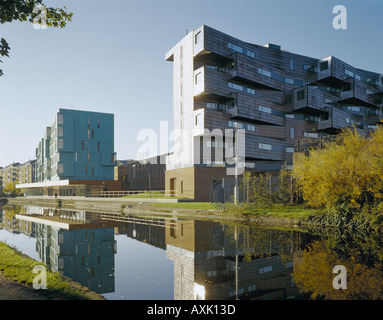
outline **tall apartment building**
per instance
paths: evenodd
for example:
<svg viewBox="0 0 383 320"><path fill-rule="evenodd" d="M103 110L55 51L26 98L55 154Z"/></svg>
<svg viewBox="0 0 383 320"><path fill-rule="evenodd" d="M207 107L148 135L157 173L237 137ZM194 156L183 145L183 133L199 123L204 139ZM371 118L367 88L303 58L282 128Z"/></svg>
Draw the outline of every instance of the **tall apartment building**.
<svg viewBox="0 0 383 320"><path fill-rule="evenodd" d="M373 129L382 118L382 103L383 81L382 74L359 69L333 56L318 58L309 57L281 50L280 46L272 44L258 45L245 42L203 25L188 34L166 54L166 60L173 62L173 96L174 130L180 132L175 147L176 152L167 159L166 189L185 190L195 199L207 200L208 191L214 180L227 176L225 152L230 145L230 138L217 141L216 128L222 131L236 127L245 130L244 141L236 140L244 149L245 167L254 171L278 172L283 164L292 165L296 141L306 138L316 138L337 133L343 128L353 126L362 129ZM224 157L214 158L218 154Z"/></svg>
<svg viewBox="0 0 383 320"><path fill-rule="evenodd" d="M46 192L40 188L51 187L47 194L60 193L58 189L54 190L53 187L75 185L90 185L102 187L106 185L116 188L116 183L114 183L114 167L116 163L116 154L114 150L114 114L67 109L60 108L56 114L52 124L46 128L44 137L40 141L36 149L36 183L28 185L24 184L17 187L22 188L35 189L34 194L40 194ZM75 194L80 190L68 190L64 195Z"/></svg>

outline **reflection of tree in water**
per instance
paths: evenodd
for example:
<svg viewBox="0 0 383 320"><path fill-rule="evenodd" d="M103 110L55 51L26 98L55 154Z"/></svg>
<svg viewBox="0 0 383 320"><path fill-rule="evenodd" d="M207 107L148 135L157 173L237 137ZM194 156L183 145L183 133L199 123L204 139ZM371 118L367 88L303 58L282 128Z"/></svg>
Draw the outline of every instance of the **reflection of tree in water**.
<svg viewBox="0 0 383 320"><path fill-rule="evenodd" d="M341 250L342 254L332 249L332 240L326 241L315 241L303 252L301 256L295 259L294 268L294 280L303 292L310 293L312 298L316 299L319 298L335 300L369 300L382 299L383 281L381 263L377 263L371 266L367 266L364 261L367 254L361 254L358 250L353 250L347 253L347 260L343 255L345 252L344 248ZM333 286L333 280L336 275L331 272L336 265L343 265L347 271L347 289L335 289Z"/></svg>

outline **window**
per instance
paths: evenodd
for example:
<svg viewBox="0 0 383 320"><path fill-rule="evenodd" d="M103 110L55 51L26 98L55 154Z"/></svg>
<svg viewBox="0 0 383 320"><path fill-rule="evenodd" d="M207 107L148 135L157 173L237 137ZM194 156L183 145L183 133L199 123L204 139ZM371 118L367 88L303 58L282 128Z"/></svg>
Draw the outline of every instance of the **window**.
<svg viewBox="0 0 383 320"><path fill-rule="evenodd" d="M195 83L196 85L200 82L201 72L200 72L196 74L195 77Z"/></svg>
<svg viewBox="0 0 383 320"><path fill-rule="evenodd" d="M294 114L285 114L286 119L287 118L294 119Z"/></svg>
<svg viewBox="0 0 383 320"><path fill-rule="evenodd" d="M76 151L75 156L75 162L78 162L78 154Z"/></svg>
<svg viewBox="0 0 383 320"><path fill-rule="evenodd" d="M297 100L299 101L304 99L305 97L305 91L303 90L299 91L297 93Z"/></svg>
<svg viewBox="0 0 383 320"><path fill-rule="evenodd" d="M234 50L238 52L243 53L243 49L241 47L229 42L228 43L228 48Z"/></svg>
<svg viewBox="0 0 383 320"><path fill-rule="evenodd" d="M90 129L88 129L87 134L87 138L89 141L90 137Z"/></svg>
<svg viewBox="0 0 383 320"><path fill-rule="evenodd" d="M268 77L271 77L271 72L261 68L258 68L258 73L259 73Z"/></svg>
<svg viewBox="0 0 383 320"><path fill-rule="evenodd" d="M198 44L201 40L201 31L199 32L195 35L195 44Z"/></svg>
<svg viewBox="0 0 383 320"><path fill-rule="evenodd" d="M328 60L324 61L323 60L320 64L320 71L323 71L328 69Z"/></svg>
<svg viewBox="0 0 383 320"><path fill-rule="evenodd" d="M85 174L88 175L88 165L85 165Z"/></svg>
<svg viewBox="0 0 383 320"><path fill-rule="evenodd" d="M94 130L92 128L91 133L91 138L94 139Z"/></svg>
<svg viewBox="0 0 383 320"><path fill-rule="evenodd" d="M64 172L64 165L61 163L59 163L58 166L58 174L63 174Z"/></svg>
<svg viewBox="0 0 383 320"><path fill-rule="evenodd" d="M90 127L90 118L88 116L87 122L87 126Z"/></svg>
<svg viewBox="0 0 383 320"><path fill-rule="evenodd" d="M94 166L92 163L91 170L91 174L94 175Z"/></svg>
<svg viewBox="0 0 383 320"><path fill-rule="evenodd" d="M58 137L63 137L63 127L59 127L57 128L58 130Z"/></svg>
<svg viewBox="0 0 383 320"><path fill-rule="evenodd" d="M294 153L294 148L292 147L286 147L286 153Z"/></svg>
<svg viewBox="0 0 383 320"><path fill-rule="evenodd" d="M286 78L285 78L285 83L288 84L294 84L294 79Z"/></svg>
<svg viewBox="0 0 383 320"><path fill-rule="evenodd" d="M290 138L294 138L295 134L294 129L294 127L290 127Z"/></svg>
<svg viewBox="0 0 383 320"><path fill-rule="evenodd" d="M250 88L246 88L247 93L249 93L255 95L255 89Z"/></svg>
<svg viewBox="0 0 383 320"><path fill-rule="evenodd" d="M271 110L272 111L270 107L266 107L266 106L259 105L258 108L258 110L263 112L271 114Z"/></svg>
<svg viewBox="0 0 383 320"><path fill-rule="evenodd" d="M262 274L267 273L272 271L272 266L267 266L265 267L259 268L259 274Z"/></svg>
<svg viewBox="0 0 383 320"><path fill-rule="evenodd" d="M317 133L304 132L304 137L314 138L318 138L319 136L319 134Z"/></svg>
<svg viewBox="0 0 383 320"><path fill-rule="evenodd" d="M97 151L100 152L100 141L98 141L97 144Z"/></svg>
<svg viewBox="0 0 383 320"><path fill-rule="evenodd" d="M272 146L270 144L260 143L259 144L259 149L268 150L272 150Z"/></svg>
<svg viewBox="0 0 383 320"><path fill-rule="evenodd" d="M85 150L88 151L88 141L85 141Z"/></svg>
<svg viewBox="0 0 383 320"><path fill-rule="evenodd" d="M98 118L97 123L97 128L100 128L100 118Z"/></svg>
<svg viewBox="0 0 383 320"><path fill-rule="evenodd" d="M64 148L64 140L62 139L58 139L57 142L58 142L58 146L57 147L59 150Z"/></svg>
<svg viewBox="0 0 383 320"><path fill-rule="evenodd" d="M81 150L84 151L84 142L82 139L81 144Z"/></svg>
<svg viewBox="0 0 383 320"><path fill-rule="evenodd" d="M64 116L62 114L58 114L57 121L58 124L63 125L64 123Z"/></svg>
<svg viewBox="0 0 383 320"><path fill-rule="evenodd" d="M354 76L353 72L347 69L345 69L345 74L351 76L349 77L354 77Z"/></svg>
<svg viewBox="0 0 383 320"><path fill-rule="evenodd" d="M243 89L244 89L242 85L240 85L230 82L228 82L228 86L233 89L241 91L243 91Z"/></svg>
<svg viewBox="0 0 383 320"><path fill-rule="evenodd" d="M360 107L350 106L348 106L348 111L360 112Z"/></svg>
<svg viewBox="0 0 383 320"><path fill-rule="evenodd" d="M246 55L252 58L255 58L255 53L253 51L247 50L246 53Z"/></svg>
<svg viewBox="0 0 383 320"><path fill-rule="evenodd" d="M88 151L87 157L87 161L89 164L90 160L90 154Z"/></svg>
<svg viewBox="0 0 383 320"><path fill-rule="evenodd" d="M247 130L255 132L256 128L255 130L255 125L247 124Z"/></svg>
<svg viewBox="0 0 383 320"><path fill-rule="evenodd" d="M289 59L289 69L292 70L294 69L294 60L293 59Z"/></svg>
<svg viewBox="0 0 383 320"><path fill-rule="evenodd" d="M248 286L248 292L253 291L257 290L256 289L256 285L254 284L255 285Z"/></svg>

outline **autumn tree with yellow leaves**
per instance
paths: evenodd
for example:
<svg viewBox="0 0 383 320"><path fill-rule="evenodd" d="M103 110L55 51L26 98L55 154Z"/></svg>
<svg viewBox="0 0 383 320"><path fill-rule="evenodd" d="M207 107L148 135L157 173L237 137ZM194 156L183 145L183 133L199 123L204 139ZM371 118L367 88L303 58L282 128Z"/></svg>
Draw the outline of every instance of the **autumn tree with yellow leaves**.
<svg viewBox="0 0 383 320"><path fill-rule="evenodd" d="M322 207L326 206L333 207L342 208L346 210L360 209L364 207L371 207L382 202L383 188L383 128L380 127L368 135L360 133L355 129L346 129L332 142L325 145L323 149L310 150L309 156L302 158L294 167L293 174L298 184L304 200L310 205L314 207Z"/></svg>

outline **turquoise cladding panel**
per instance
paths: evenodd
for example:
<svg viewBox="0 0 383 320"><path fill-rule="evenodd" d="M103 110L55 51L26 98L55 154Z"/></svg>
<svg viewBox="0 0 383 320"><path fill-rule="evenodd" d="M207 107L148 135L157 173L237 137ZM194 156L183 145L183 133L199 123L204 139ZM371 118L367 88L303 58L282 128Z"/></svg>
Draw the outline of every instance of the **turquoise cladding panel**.
<svg viewBox="0 0 383 320"><path fill-rule="evenodd" d="M60 151L60 163L64 164L64 172L60 174L60 179L99 180L114 180L114 164L113 160L114 150L114 114L83 111L66 109L60 109L59 114L63 116L63 124L57 124L63 127L63 147Z"/></svg>

